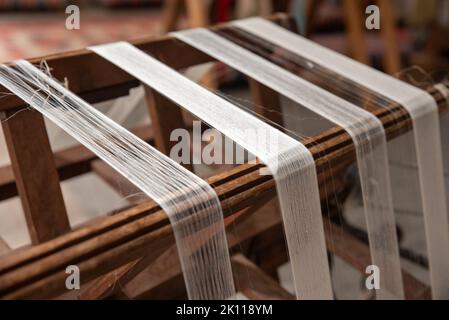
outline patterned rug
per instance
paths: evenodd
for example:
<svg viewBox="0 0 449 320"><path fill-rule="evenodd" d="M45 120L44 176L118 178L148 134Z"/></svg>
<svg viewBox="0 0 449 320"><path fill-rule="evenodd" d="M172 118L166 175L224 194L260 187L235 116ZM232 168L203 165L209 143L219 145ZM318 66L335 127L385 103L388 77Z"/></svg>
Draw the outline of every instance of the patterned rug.
<svg viewBox="0 0 449 320"><path fill-rule="evenodd" d="M142 10L141 12L131 11L124 11L120 13L112 12L93 12L81 13L81 21L80 30L68 30L65 26L66 15L60 14L37 13L33 14L4 14L0 16L0 62L10 61L15 59L28 58L77 49L96 44L121 40L128 40L160 34L161 18L160 11Z"/></svg>

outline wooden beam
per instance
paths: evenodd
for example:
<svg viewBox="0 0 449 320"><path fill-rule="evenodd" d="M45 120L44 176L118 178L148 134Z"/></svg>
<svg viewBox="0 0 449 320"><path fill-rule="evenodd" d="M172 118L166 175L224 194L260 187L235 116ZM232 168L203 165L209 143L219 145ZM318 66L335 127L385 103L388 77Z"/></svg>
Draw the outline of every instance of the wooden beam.
<svg viewBox="0 0 449 320"><path fill-rule="evenodd" d="M258 266L241 254L237 254L232 257L231 260L235 283L237 290L242 293L248 298L252 300L293 300L296 298L279 285L279 283L262 271Z"/></svg>
<svg viewBox="0 0 449 320"><path fill-rule="evenodd" d="M186 0L186 5L189 23L189 28L205 27L210 24L208 10L208 5L207 1L201 0Z"/></svg>
<svg viewBox="0 0 449 320"><path fill-rule="evenodd" d="M163 20L162 33L167 33L176 30L179 16L180 16L183 7L184 1L182 0L165 0L164 2L163 15Z"/></svg>
<svg viewBox="0 0 449 320"><path fill-rule="evenodd" d="M40 113L30 110L25 110L15 114L6 111L5 116L8 120L2 122L5 138L9 153L17 187L26 219L31 240L33 244L39 243L50 240L69 231L70 225L66 211L55 163L47 134L43 117Z"/></svg>
<svg viewBox="0 0 449 320"><path fill-rule="evenodd" d="M362 63L370 65L369 56L367 52L366 45L364 37L364 26L365 26L363 17L362 12L361 2L357 0L343 0L344 16L347 30L348 42L349 51L351 56L356 60Z"/></svg>
<svg viewBox="0 0 449 320"><path fill-rule="evenodd" d="M259 269L266 274L267 269L269 273L266 275L276 278L277 267L288 261L280 211L278 202L276 198L271 200L269 197L239 212L245 220L241 219L231 228L228 228L227 237L230 251L233 253L240 252L244 253L257 263ZM172 295L185 298L185 290L180 265L176 253L176 248L173 247L153 262L149 267L144 270L128 283L126 283L127 278L120 284L124 287L125 296L132 298L145 299L161 299L166 298ZM267 258L268 263L261 264L260 258ZM282 244L273 248L272 245L276 245L278 240ZM323 200L327 197L323 195Z"/></svg>
<svg viewBox="0 0 449 320"><path fill-rule="evenodd" d="M162 299L171 296L185 298L186 294L179 259L176 253L176 247L173 246L133 279L124 285L124 291L128 297L139 299ZM271 229L281 223L280 215L276 198L265 204L258 204L256 208L252 207L245 209L245 213L252 214L246 219L233 224L227 231L227 237L229 246L231 253L240 252L246 243L252 243L254 237Z"/></svg>
<svg viewBox="0 0 449 320"><path fill-rule="evenodd" d="M173 237L168 218L158 205L150 201L128 209L93 225L84 227L46 243L12 254L6 259L0 259L0 296L4 298L32 297L56 294L60 289L64 290L65 266L74 263L80 267L83 281L89 281L122 265L141 257L152 250L173 244ZM258 171L261 165L253 164L246 164L210 178L207 180L214 188L221 201L225 216L229 216L275 193L274 182L270 176L260 176ZM347 168L356 159L351 137L340 128L332 128L317 136L311 137L304 142L315 158L320 185L324 183ZM401 107L387 110L377 110L375 113L385 126L388 139L391 139L411 129L411 120ZM437 90L430 90L440 107L441 113L449 108L445 99ZM42 288L47 289L43 293Z"/></svg>
<svg viewBox="0 0 449 320"><path fill-rule="evenodd" d="M390 74L395 74L401 71L400 52L398 46L398 40L396 36L396 29L394 12L392 2L388 0L377 0L380 12L380 29L381 35L383 42L385 53L383 57L383 63L385 71Z"/></svg>
<svg viewBox="0 0 449 320"><path fill-rule="evenodd" d="M189 27L192 28L202 28L206 27L210 25L209 9L209 5L208 1L200 0L185 0L185 5L186 5ZM216 77L213 68L205 73L201 81L206 87L212 89L216 89L218 86L216 82Z"/></svg>
<svg viewBox="0 0 449 320"><path fill-rule="evenodd" d="M186 293L181 273L181 268L176 247L174 244L173 246L159 253L152 252L146 255L142 258L131 262L97 279L86 292L82 295L82 299L90 300L114 296L118 294L117 289L120 289L120 293L127 297L134 297L145 293L146 296L150 296L162 298L167 294L166 296L185 296ZM224 222L227 229L227 237L230 250L233 250L240 246L242 242L247 240L254 236L254 230L247 232L240 238L233 236L235 227L239 228L241 222L248 224L248 220L252 218L254 213L258 212L267 203L261 202L254 206L245 209L235 215L225 218ZM267 228L270 226L270 217L265 217L265 224L260 227ZM167 283L176 283L176 290ZM231 225L233 230L228 230ZM263 210L262 215L267 213ZM165 290L169 288L170 292Z"/></svg>
<svg viewBox="0 0 449 320"><path fill-rule="evenodd" d="M169 156L171 148L178 142L176 141L170 141L170 137L173 131L177 129L186 129L183 117L182 109L171 100L145 85L146 100L151 120L153 131L154 146L161 152ZM192 170L192 165L187 165L188 169Z"/></svg>

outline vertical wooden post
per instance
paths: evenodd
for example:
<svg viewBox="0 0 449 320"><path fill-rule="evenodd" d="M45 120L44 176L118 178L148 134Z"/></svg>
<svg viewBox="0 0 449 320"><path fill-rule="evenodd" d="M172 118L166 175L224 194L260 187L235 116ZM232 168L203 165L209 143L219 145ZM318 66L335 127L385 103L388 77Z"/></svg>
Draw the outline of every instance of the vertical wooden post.
<svg viewBox="0 0 449 320"><path fill-rule="evenodd" d="M209 12L209 6L206 0L186 0L186 4L187 12L189 23L189 27L192 28L206 27L210 25ZM217 82L215 78L215 73L213 69L206 72L200 82L205 85L204 86L211 89L216 89L218 86Z"/></svg>
<svg viewBox="0 0 449 320"><path fill-rule="evenodd" d="M184 122L181 108L173 102L159 93L145 85L146 99L153 130L155 147L164 154L169 155L171 148L177 143L170 141L170 136L173 130L180 128L185 129L185 124ZM188 164L183 165L188 169L192 171L192 166Z"/></svg>
<svg viewBox="0 0 449 320"><path fill-rule="evenodd" d="M250 78L249 82L251 93L255 107L256 112L266 118L282 126L283 124L283 120L280 99L279 94L275 91L267 87L259 82L255 80Z"/></svg>
<svg viewBox="0 0 449 320"><path fill-rule="evenodd" d="M164 15L162 31L165 33L175 30L182 10L185 7L190 28L204 27L208 26L210 23L208 8L209 8L207 1L203 0L166 0L164 7ZM214 89L218 87L213 69L205 74L201 80L202 83L208 88Z"/></svg>
<svg viewBox="0 0 449 320"><path fill-rule="evenodd" d="M15 114L11 112L5 112L3 117L9 119L2 122L5 138L9 153L17 187L25 215L31 239L33 244L43 242L54 238L70 230L70 226L66 211L53 155L48 138L43 118L37 111L25 110Z"/></svg>
<svg viewBox="0 0 449 320"><path fill-rule="evenodd" d="M347 29L350 54L353 58L364 64L369 64L369 57L366 48L363 31L364 25L364 20L362 15L361 4L359 0L344 0L343 5L344 7L345 21Z"/></svg>
<svg viewBox="0 0 449 320"><path fill-rule="evenodd" d="M322 3L323 0L307 0L305 4L305 32L305 36L309 38L312 33L313 33L313 29L314 25L313 24L315 20L318 13L319 7Z"/></svg>
<svg viewBox="0 0 449 320"><path fill-rule="evenodd" d="M347 30L349 53L351 57L360 62L366 64L370 65L369 56L364 39L364 17L362 13L361 1L357 0L343 0L344 18ZM377 0L380 12L380 20L381 24L380 33L385 50L383 60L384 70L390 74L395 74L401 70L400 54L395 33L395 19L391 1L387 0ZM310 36L310 30L321 0L308 0L307 12L308 22L307 21L308 30L307 35Z"/></svg>
<svg viewBox="0 0 449 320"><path fill-rule="evenodd" d="M163 16L164 14L162 31L165 35L165 33L175 30L177 26L179 16L180 16L182 10L183 4L183 0L165 0L164 3Z"/></svg>
<svg viewBox="0 0 449 320"><path fill-rule="evenodd" d="M202 27L209 25L208 9L207 1L203 0L186 0L187 13L189 17L189 23L191 28Z"/></svg>
<svg viewBox="0 0 449 320"><path fill-rule="evenodd" d="M385 71L390 74L394 74L400 71L401 69L400 55L395 32L395 21L394 14L392 6L391 1L387 0L377 0L380 12L380 18L381 26L380 30L383 41L385 52L383 59L383 63Z"/></svg>
<svg viewBox="0 0 449 320"><path fill-rule="evenodd" d="M176 29L178 20L182 10L185 6L187 11L189 25L191 28L200 27L204 27L209 25L209 17L207 7L208 9L207 1L203 0L185 0L185 5L183 0L166 0L164 7L163 32L167 32L172 31Z"/></svg>

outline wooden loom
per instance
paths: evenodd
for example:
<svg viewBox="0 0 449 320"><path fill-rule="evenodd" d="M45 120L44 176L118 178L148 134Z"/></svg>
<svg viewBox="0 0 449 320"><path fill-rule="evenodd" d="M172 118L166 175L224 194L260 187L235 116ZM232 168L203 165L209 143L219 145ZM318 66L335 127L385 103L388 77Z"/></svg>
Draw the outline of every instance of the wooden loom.
<svg viewBox="0 0 449 320"><path fill-rule="evenodd" d="M59 182L92 171L96 172L106 180L121 178L110 170L88 150L80 145L55 153L51 149L42 116L32 110L17 111L27 107L16 96L5 96L0 104L2 123L11 160L11 166L0 168L0 201L19 195L22 203L33 246L6 253L0 252L0 299L31 298L53 298L65 293L66 266L76 264L81 270L82 291L76 293L78 298L86 299L131 297L136 298L176 298L185 296L180 267L168 218L156 203L149 201L126 208L74 230L70 229ZM228 234L237 288L250 298L293 298L272 277L277 267L287 261L281 218L275 201L271 201L276 194L272 177L259 175L260 164L244 164L209 178L208 182L213 186L221 200L227 226L234 225L239 237L233 232ZM334 127L304 141L315 157L323 204L327 247L329 252L340 257L361 272L370 264L369 246L338 225L338 216L326 200L328 195L343 194L344 185L341 178L346 168L355 161L355 152L350 136L339 127ZM92 103L127 95L131 88L138 86L139 82L90 51L80 50L31 60L38 64L43 58L52 69L52 75L61 80L68 78L70 90ZM169 135L174 128L186 127L180 107L146 87L148 105L153 124L151 128L135 128L133 132L167 154L170 146ZM180 69L211 61L210 57L166 35L161 38L138 41L133 43L175 69ZM392 105L389 110L370 109L383 123L389 140L411 129L411 122L406 111L400 105ZM249 78L254 104L280 108L278 94ZM405 290L407 299L430 298L429 288L407 273L403 272ZM448 102L437 89L430 87L429 92L434 97L442 112L449 108ZM277 14L270 19L292 29L294 24L288 16ZM224 30L228 26L220 25L213 29ZM248 278L247 268L254 270Z"/></svg>

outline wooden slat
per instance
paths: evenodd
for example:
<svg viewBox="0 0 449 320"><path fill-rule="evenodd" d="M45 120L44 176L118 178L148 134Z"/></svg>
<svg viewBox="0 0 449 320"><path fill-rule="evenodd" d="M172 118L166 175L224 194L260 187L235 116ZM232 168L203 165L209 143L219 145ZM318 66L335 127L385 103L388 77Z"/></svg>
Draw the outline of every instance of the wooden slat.
<svg viewBox="0 0 449 320"><path fill-rule="evenodd" d="M306 0L305 7L305 18L304 16L306 26L305 35L309 39L314 30L314 23L319 12L319 8L323 1L324 0Z"/></svg>
<svg viewBox="0 0 449 320"><path fill-rule="evenodd" d="M156 259L143 272L126 285L126 280L120 282L120 274L130 269L122 267L113 272L109 278L102 278L100 282L94 283L89 293L81 297L85 299L94 299L110 296L116 289L121 288L124 297L141 299L186 298L182 275L175 246L172 246ZM228 237L231 250L243 248L245 242L250 241L252 249L256 240L259 251L273 244L272 233L276 239L281 239L284 247L278 249L280 256L276 264L278 266L283 263L287 262L288 258L285 254L285 241L282 234L282 221L277 206L273 207L271 204L239 225L234 232L228 230ZM343 259L360 272L363 273L366 266L370 264L370 254L368 246L349 234L345 230L326 219L325 222L326 240L328 248L335 255ZM259 273L243 263L235 277L237 288L252 299L266 299L278 297L285 299L292 299L291 295L286 296L278 292L279 288L274 280L265 274L261 279L256 275L257 280L253 278L254 273ZM405 290L408 299L423 299L428 298L429 288L417 280L407 272L403 272ZM273 250L270 257L274 258L275 250ZM232 270L237 271L234 264ZM264 273L258 266L257 270ZM253 263L247 260L248 264ZM264 285L265 281L269 282Z"/></svg>
<svg viewBox="0 0 449 320"><path fill-rule="evenodd" d="M147 299L157 299L166 298L171 296L185 298L186 294L182 276L181 268L175 245L173 246L133 279L128 283L124 285L124 290L130 298ZM255 236L268 230L280 223L280 216L276 200L261 205L259 204L256 208L252 207L245 209L245 213L252 214L246 219L237 224L233 224L227 231L227 236L229 247L232 252L237 252L241 250L245 243L250 243Z"/></svg>
<svg viewBox="0 0 449 320"><path fill-rule="evenodd" d="M169 155L171 149L177 142L170 141L170 134L176 129L186 129L181 108L169 99L145 85L146 100L152 124L154 144L157 149L166 155Z"/></svg>
<svg viewBox="0 0 449 320"><path fill-rule="evenodd" d="M2 296L12 298L38 296L42 297L63 288L63 280L66 275L62 270L43 277L34 278L41 272L45 272L51 263L63 266L72 261L78 261L78 265L82 271L82 279L89 281L93 276L101 274L139 257L139 255L150 252L160 252L172 244L173 240L170 227L154 228L147 229L151 225L156 226L162 223L161 219L167 219L162 215L156 212L122 226L116 226L113 231L96 235L94 239L87 239L78 245L67 247L67 244L63 246L63 251L40 258L34 262L24 265L18 272L12 271L10 275L1 274L0 293L3 287L11 285L11 281L23 281L28 278L34 279L24 287L18 286L12 295ZM225 214L236 210L239 206L228 205L225 201L242 201L228 195L223 203ZM117 243L112 251L110 246L104 249L97 247L104 245L105 241L112 241ZM71 256L76 252L80 254L84 251L82 260L72 260ZM240 192L234 196L240 198L254 197L255 196ZM135 209L130 209L127 214L129 218L136 213ZM49 247L52 251L57 249L58 245L54 243ZM93 244L96 248L90 252L85 250ZM258 197L262 197L267 194L257 190ZM133 232L137 232L137 238L131 241ZM235 183L238 190L244 186L240 183ZM119 238L125 236L129 240L122 242ZM11 258L1 262L6 267L3 262L11 264ZM85 230L80 230L76 233L85 234ZM93 227L97 229L103 226L97 224ZM123 216L116 216L110 218L123 218ZM45 286L46 290L42 292L42 286ZM41 248L34 247L37 252ZM258 223L266 224L265 220ZM95 258L89 258L93 253Z"/></svg>
<svg viewBox="0 0 449 320"><path fill-rule="evenodd" d="M202 27L209 25L208 2L206 1L190 0L186 0L186 4L187 12L189 20L189 27L193 28Z"/></svg>
<svg viewBox="0 0 449 320"><path fill-rule="evenodd" d="M182 8L183 8L184 1L180 0L165 0L164 2L163 17L163 22L162 31L163 33L167 33L175 30L177 26L179 16L180 16Z"/></svg>
<svg viewBox="0 0 449 320"><path fill-rule="evenodd" d="M185 0L188 18L189 26L191 28L197 28L206 27L210 25L209 11L210 3L206 1L190 0ZM205 85L207 88L214 89L218 87L214 70L212 69L205 73L201 79L201 83Z"/></svg>
<svg viewBox="0 0 449 320"><path fill-rule="evenodd" d="M344 0L343 3L345 21L347 30L348 40L348 45L351 56L356 60L360 62L365 64L369 64L369 57L367 52L366 45L364 37L364 31L365 25L364 20L362 15L362 11L361 2L357 0Z"/></svg>
<svg viewBox="0 0 449 320"><path fill-rule="evenodd" d="M279 285L279 283L265 273L251 261L241 254L237 254L232 257L231 260L235 283L238 291L242 293L248 298L252 300L270 300L274 299L279 300L293 300L296 298Z"/></svg>
<svg viewBox="0 0 449 320"><path fill-rule="evenodd" d="M5 138L9 153L17 187L26 219L31 240L33 244L50 240L69 231L70 227L59 182L59 178L42 115L36 111L26 110L13 115L6 112L7 121L2 122Z"/></svg>
<svg viewBox="0 0 449 320"><path fill-rule="evenodd" d="M181 268L176 247L174 244L172 247L161 252L152 252L146 255L142 258L131 262L101 277L95 281L89 290L82 295L82 299L90 300L102 298L117 294L117 289L121 288L121 293L128 297L134 297L145 292L145 294L151 296L157 293L157 297L163 297L163 294L168 293L167 287L170 287L170 293L166 296L185 296L185 289L182 281ZM251 219L252 214L256 212L266 204L264 201L254 206L244 209L240 213L224 219L225 227L227 228L229 248L233 250L240 245L241 242L249 239L254 236L254 232L245 233L242 238L236 238L231 235L234 230L229 230L229 227L237 224L245 219ZM173 283L177 282L176 286L178 291L167 285L167 281ZM267 220L263 227L266 228L271 224Z"/></svg>
<svg viewBox="0 0 449 320"><path fill-rule="evenodd" d="M155 203L150 201L124 211L93 225L87 226L52 241L11 255L6 259L0 259L0 296L12 298L17 297L30 297L43 294L42 287L46 288L45 295L58 293L66 275L61 267L74 262L79 264L84 280L88 281L142 256L154 246L158 248L165 243L168 245L174 242L167 217ZM208 179L208 181L214 188L221 201L225 216L231 215L239 210L254 204L275 192L273 179L268 176L260 176L258 172L260 165L246 164ZM355 159L354 147L350 136L339 128L333 128L315 137L311 137L305 143L314 156L317 168L319 182L322 183L346 169ZM403 109L392 109L375 113L384 124L388 139L395 137L411 128L410 118L401 116ZM436 90L431 90L442 112L448 109L447 101Z"/></svg>
<svg viewBox="0 0 449 320"><path fill-rule="evenodd" d="M396 36L395 16L393 11L392 2L389 0L377 0L380 12L380 18L381 24L380 28L381 36L383 40L383 44L385 49L385 53L383 57L383 63L385 71L390 74L395 74L401 71L400 52L398 45L398 40Z"/></svg>

